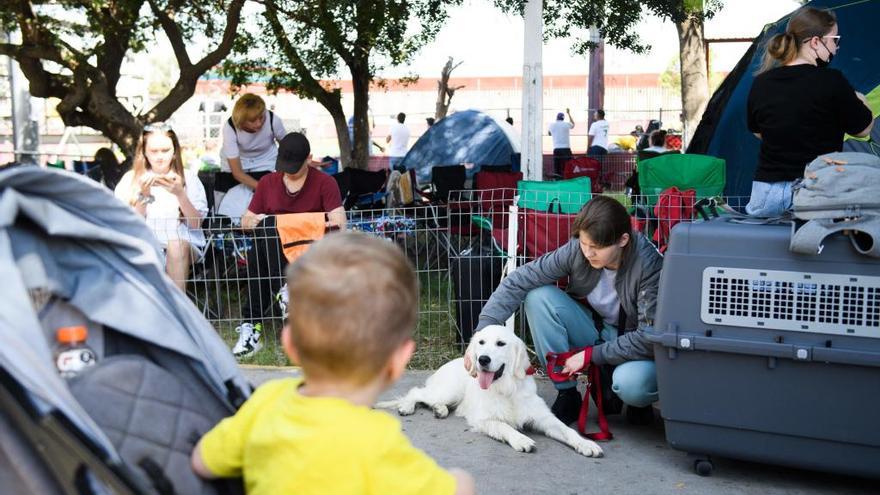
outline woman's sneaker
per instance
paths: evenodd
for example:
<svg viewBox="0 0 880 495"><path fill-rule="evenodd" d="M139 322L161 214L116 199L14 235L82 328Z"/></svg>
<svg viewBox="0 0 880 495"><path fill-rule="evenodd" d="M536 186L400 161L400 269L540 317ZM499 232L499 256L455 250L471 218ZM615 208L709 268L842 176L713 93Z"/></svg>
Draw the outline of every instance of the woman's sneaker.
<svg viewBox="0 0 880 495"><path fill-rule="evenodd" d="M262 329L262 325L258 322L256 325L249 323L243 323L234 330L239 334L238 340L232 350L234 356L238 359L250 357L262 348L262 343L260 342Z"/></svg>

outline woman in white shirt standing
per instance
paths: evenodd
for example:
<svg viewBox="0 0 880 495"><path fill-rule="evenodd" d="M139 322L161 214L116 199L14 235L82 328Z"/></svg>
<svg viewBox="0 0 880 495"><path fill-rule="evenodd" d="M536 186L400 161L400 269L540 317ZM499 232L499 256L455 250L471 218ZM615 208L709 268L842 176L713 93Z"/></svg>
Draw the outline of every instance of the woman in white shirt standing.
<svg viewBox="0 0 880 495"><path fill-rule="evenodd" d="M204 187L195 172L184 169L179 141L172 128L163 122L146 125L138 144L132 168L120 180L115 189L115 196L133 207L146 221L165 251L166 272L179 288L184 290L190 267L198 249L204 247L206 241L200 224L208 209Z"/></svg>
<svg viewBox="0 0 880 495"><path fill-rule="evenodd" d="M232 115L222 127L221 167L223 171L230 172L239 185L229 190L220 209L222 213L239 218L247 206L260 178L274 170L277 153L277 143L285 136L286 131L280 118L266 108L265 101L258 95L248 93L241 96L234 105Z"/></svg>

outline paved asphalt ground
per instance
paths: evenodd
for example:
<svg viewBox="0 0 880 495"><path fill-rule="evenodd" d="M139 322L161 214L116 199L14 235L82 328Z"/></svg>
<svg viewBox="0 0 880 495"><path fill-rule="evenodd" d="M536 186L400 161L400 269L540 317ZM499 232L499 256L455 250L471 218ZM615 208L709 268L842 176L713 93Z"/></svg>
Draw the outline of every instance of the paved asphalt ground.
<svg viewBox="0 0 880 495"><path fill-rule="evenodd" d="M651 426L629 426L621 414L609 418L615 439L602 445L606 456L598 459L584 458L567 447L541 435L528 433L537 443L536 453L518 453L508 446L480 434L470 432L463 418L451 416L442 420L435 419L429 410L421 408L412 416L400 418L406 433L415 445L425 451L445 467L462 467L474 474L479 494L547 494L560 495L583 494L640 494L751 494L880 494L880 481L860 479L725 459L714 459L715 470L710 478L695 475L685 453L673 450L666 443L662 423L659 419ZM383 399L401 395L410 388L423 383L430 372L409 372ZM255 386L269 379L291 375L292 370L245 368L244 372ZM549 403L556 395L549 380L539 378L539 392Z"/></svg>

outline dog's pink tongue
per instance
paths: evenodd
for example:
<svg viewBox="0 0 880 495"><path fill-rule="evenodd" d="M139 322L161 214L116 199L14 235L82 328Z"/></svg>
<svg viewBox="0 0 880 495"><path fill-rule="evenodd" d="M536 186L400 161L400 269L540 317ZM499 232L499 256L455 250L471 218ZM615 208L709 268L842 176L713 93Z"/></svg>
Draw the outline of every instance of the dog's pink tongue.
<svg viewBox="0 0 880 495"><path fill-rule="evenodd" d="M478 380L479 384L482 389L488 389L494 380L495 373L493 372L479 371Z"/></svg>

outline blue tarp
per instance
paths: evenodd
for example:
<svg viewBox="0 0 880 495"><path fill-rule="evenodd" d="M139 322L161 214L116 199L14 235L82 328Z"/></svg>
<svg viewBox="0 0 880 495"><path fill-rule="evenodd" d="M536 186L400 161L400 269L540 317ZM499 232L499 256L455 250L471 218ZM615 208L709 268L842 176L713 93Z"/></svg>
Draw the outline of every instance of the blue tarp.
<svg viewBox="0 0 880 495"><path fill-rule="evenodd" d="M412 147L404 158L403 165L408 169L415 169L419 182L430 182L431 169L436 166L446 166L472 163L476 166L468 170L468 176L472 176L483 165L510 165L512 153L520 153L519 140L509 123L499 121L484 113L474 110L467 110L454 113L442 119L426 131Z"/></svg>
<svg viewBox="0 0 880 495"><path fill-rule="evenodd" d="M761 63L765 45L774 34L784 32L791 13L765 29L711 98L701 122L688 149L688 153L707 154L725 159L727 168L726 194L730 196L750 196L752 180L757 163L760 142L748 130L746 122L746 102L756 71ZM831 9L836 14L842 38L841 48L836 54L830 67L839 69L857 91L867 94L880 85L880 52L877 48L877 31L880 26L880 0L833 0L809 2L808 6ZM847 143L846 148L866 147L870 144Z"/></svg>

